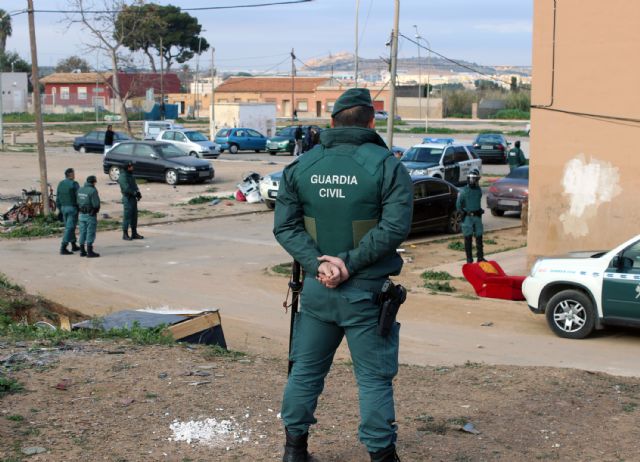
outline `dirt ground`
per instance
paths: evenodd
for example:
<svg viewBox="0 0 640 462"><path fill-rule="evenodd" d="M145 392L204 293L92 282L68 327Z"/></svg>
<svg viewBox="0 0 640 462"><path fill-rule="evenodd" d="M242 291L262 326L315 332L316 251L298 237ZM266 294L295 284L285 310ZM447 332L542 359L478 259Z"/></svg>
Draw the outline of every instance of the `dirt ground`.
<svg viewBox="0 0 640 462"><path fill-rule="evenodd" d="M281 358L252 355L233 357L212 356L206 347L138 347L129 343L96 342L63 344L53 351L48 345L0 343L0 358L4 358L4 370L25 385L24 392L0 398L0 460L59 461L267 461L281 458L282 432L278 416L287 363ZM638 455L637 427L640 398L640 380L567 369L490 366L474 363L453 367L402 366L395 382L400 455L407 461L520 461L543 460L584 461L633 461ZM357 439L358 414L356 388L350 362L334 364L317 412L319 423L312 430L309 447L319 461L364 461L369 459ZM203 440L177 441L171 426L178 429L181 422L207 420L228 421L227 426ZM44 447L44 453L25 458L22 449ZM470 422L480 434L462 432L459 428ZM11 362L6 357L18 353Z"/></svg>

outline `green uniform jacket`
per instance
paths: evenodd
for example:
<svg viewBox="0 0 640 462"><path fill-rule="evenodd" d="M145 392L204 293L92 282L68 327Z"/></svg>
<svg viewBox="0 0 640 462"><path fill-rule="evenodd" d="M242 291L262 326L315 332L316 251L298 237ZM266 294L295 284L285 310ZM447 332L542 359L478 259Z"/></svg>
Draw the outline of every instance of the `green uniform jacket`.
<svg viewBox="0 0 640 462"><path fill-rule="evenodd" d="M457 198L456 207L458 211L465 212L474 212L478 211L482 208L481 203L482 195L482 191L480 187L472 188L467 185L460 192Z"/></svg>
<svg viewBox="0 0 640 462"><path fill-rule="evenodd" d="M56 205L59 210L64 206L70 206L77 207L77 192L79 188L79 183L73 180L66 178L59 183L57 188L56 197Z"/></svg>
<svg viewBox="0 0 640 462"><path fill-rule="evenodd" d="M513 147L508 154L508 163L511 171L512 170L518 167L523 166L528 164L527 160L522 149Z"/></svg>
<svg viewBox="0 0 640 462"><path fill-rule="evenodd" d="M94 185L90 183L86 183L83 187L79 189L77 194L78 200L78 206L81 213L85 214L89 214L95 216L99 212L101 203L98 192Z"/></svg>
<svg viewBox="0 0 640 462"><path fill-rule="evenodd" d="M384 142L374 130L354 127L330 129L321 133L320 144L285 168L279 187L274 217L274 235L287 252L300 263L308 275L316 276L319 264L317 258L323 255L338 256L344 260L352 278L376 279L398 274L402 267L402 259L395 251L407 237L412 223L413 191L411 178L403 165L389 151Z"/></svg>
<svg viewBox="0 0 640 462"><path fill-rule="evenodd" d="M120 175L118 181L123 196L133 197L139 190L139 189L132 174L125 169L121 169Z"/></svg>

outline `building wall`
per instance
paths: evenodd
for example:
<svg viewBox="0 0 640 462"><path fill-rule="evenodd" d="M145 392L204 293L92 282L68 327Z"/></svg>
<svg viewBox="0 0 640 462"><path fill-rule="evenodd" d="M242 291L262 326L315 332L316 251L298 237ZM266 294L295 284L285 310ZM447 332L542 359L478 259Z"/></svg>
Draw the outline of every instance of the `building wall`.
<svg viewBox="0 0 640 462"><path fill-rule="evenodd" d="M640 1L612 0L604 8L601 3L578 0L557 1L555 48L555 68L553 56L553 37L554 2L550 0L534 0L533 81L530 158L531 169L528 247L530 264L536 256L561 254L571 251L610 248L640 232L639 182L640 156L637 152L637 141L640 134L640 90L640 63L637 59L640 29L637 25L640 14ZM594 115L581 115L574 112Z"/></svg>
<svg viewBox="0 0 640 462"><path fill-rule="evenodd" d="M104 83L97 84L81 83L46 83L42 102L46 110L54 110L55 106L63 109L67 107L84 108L91 111L95 106L94 97L98 98L98 105L103 107L108 108L111 103L110 91Z"/></svg>
<svg viewBox="0 0 640 462"><path fill-rule="evenodd" d="M397 108L399 116L405 119L413 119L424 118L427 114L427 98L407 97L397 97ZM428 117L434 119L441 119L443 115L443 102L441 98L433 98L430 94L428 108Z"/></svg>

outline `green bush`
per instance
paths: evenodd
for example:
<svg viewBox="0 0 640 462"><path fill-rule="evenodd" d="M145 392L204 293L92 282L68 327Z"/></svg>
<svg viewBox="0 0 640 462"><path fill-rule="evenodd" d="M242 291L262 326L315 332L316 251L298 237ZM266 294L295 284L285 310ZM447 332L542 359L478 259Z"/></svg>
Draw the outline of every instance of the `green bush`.
<svg viewBox="0 0 640 462"><path fill-rule="evenodd" d="M437 281L433 282L428 280L424 285L425 288L435 291L440 292L452 293L457 291L456 287L451 286L449 282L443 282Z"/></svg>
<svg viewBox="0 0 640 462"><path fill-rule="evenodd" d="M519 109L503 109L496 112L492 118L497 119L502 119L525 120L530 120L530 111L523 111Z"/></svg>
<svg viewBox="0 0 640 462"><path fill-rule="evenodd" d="M187 203L187 205L197 205L207 203L212 201L213 200L219 198L216 196L200 195L190 199Z"/></svg>
<svg viewBox="0 0 640 462"><path fill-rule="evenodd" d="M458 240L454 241L453 241L448 244L447 248L451 250L460 251L464 252L465 251L464 244L462 241L456 241Z"/></svg>
<svg viewBox="0 0 640 462"><path fill-rule="evenodd" d="M446 281L455 279L448 272L444 271L440 271L426 270L421 275L422 279L429 280L435 280Z"/></svg>

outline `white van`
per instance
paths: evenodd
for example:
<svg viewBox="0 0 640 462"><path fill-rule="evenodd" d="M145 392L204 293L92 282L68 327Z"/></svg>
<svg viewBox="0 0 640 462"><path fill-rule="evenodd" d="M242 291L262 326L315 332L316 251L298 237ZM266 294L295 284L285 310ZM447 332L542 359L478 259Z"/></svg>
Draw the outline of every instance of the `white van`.
<svg viewBox="0 0 640 462"><path fill-rule="evenodd" d="M144 121L143 136L143 140L155 140L162 131L172 129L183 128L183 125L175 124L175 120L164 120L160 121Z"/></svg>

